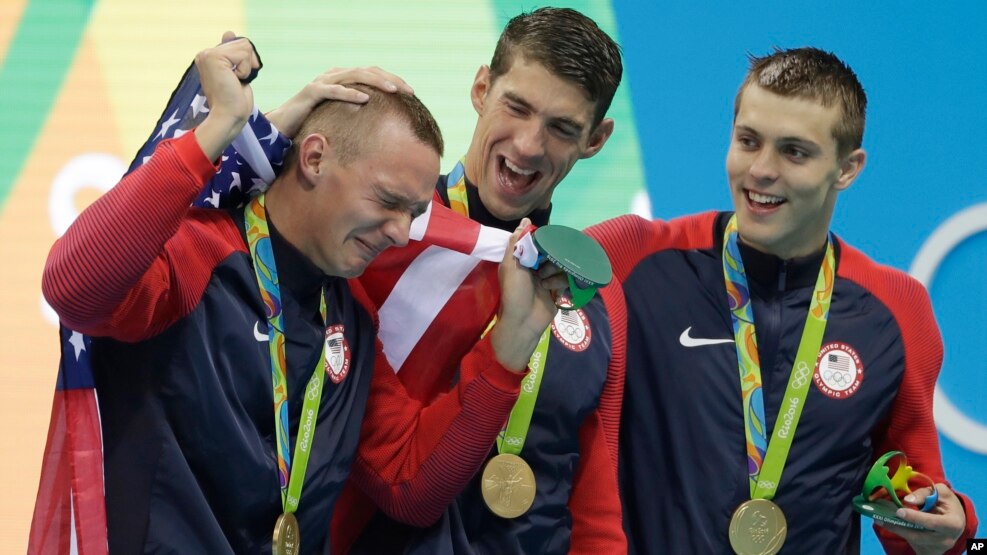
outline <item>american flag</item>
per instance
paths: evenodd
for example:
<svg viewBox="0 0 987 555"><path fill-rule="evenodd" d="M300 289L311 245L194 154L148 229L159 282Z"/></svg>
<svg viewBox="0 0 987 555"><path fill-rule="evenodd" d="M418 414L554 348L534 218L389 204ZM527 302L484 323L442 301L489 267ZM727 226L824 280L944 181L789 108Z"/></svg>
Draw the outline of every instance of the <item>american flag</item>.
<svg viewBox="0 0 987 555"><path fill-rule="evenodd" d="M107 552L107 529L103 485L103 459L97 399L89 354L90 338L61 326L61 361L28 548L29 554L101 554ZM402 287L392 291L380 309L381 335L386 354L397 371L403 362L402 349L411 350L470 270L482 260L499 262L503 257L510 233L481 225L434 201L426 212L412 223L411 238L429 245L421 257L398 279ZM205 207L237 207L268 187L282 167L291 142L256 109L243 130L223 155L220 169L193 204ZM148 161L159 142L186 134L204 120L209 110L194 63L186 72L149 137L129 167L129 173ZM428 302L421 302L422 287L416 272L426 271L434 276L437 258L443 259L443 273L458 277L448 283L445 298L433 296ZM521 263L532 268L537 254L528 234Z"/></svg>
<svg viewBox="0 0 987 555"><path fill-rule="evenodd" d="M849 372L849 358L845 356L841 356L831 352L828 356L829 369L844 372Z"/></svg>
<svg viewBox="0 0 987 555"><path fill-rule="evenodd" d="M98 408L93 373L89 358L90 338L60 325L61 357L41 475L29 539L28 554L102 554L107 552L107 530L103 480L103 459ZM220 169L193 204L200 206L240 205L253 193L265 190L283 163L290 141L285 137L255 109L245 128L223 155ZM193 64L186 72L151 134L129 167L128 173L147 162L159 142L178 137L190 131L206 117L208 109L196 69Z"/></svg>
<svg viewBox="0 0 987 555"><path fill-rule="evenodd" d="M90 338L61 326L60 331L61 357L38 495L29 540L29 553L106 553L106 519L103 498L102 455L99 418L89 357Z"/></svg>

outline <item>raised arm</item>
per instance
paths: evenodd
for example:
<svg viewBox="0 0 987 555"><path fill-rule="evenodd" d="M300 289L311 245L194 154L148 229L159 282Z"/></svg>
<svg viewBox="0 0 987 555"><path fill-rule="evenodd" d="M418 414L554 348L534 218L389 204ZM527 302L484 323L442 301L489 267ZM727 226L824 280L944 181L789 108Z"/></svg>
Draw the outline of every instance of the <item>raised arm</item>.
<svg viewBox="0 0 987 555"><path fill-rule="evenodd" d="M417 526L429 525L439 518L447 505L458 495L486 459L514 403L530 357L542 333L557 312L550 290L562 290L566 285L565 277L554 266L544 266L537 275L522 267L512 258L513 247L525 225L515 231L500 270L502 297L498 321L487 338L479 342L464 358L461 365L461 380L455 388L426 407L409 397L380 350L353 475L354 479L379 507L393 518Z"/></svg>
<svg viewBox="0 0 987 555"><path fill-rule="evenodd" d="M154 312L180 300L170 293L167 286L171 281L164 246L176 234L201 186L217 171L212 162L239 132L252 108L252 92L238 77L256 67L256 56L249 42L241 38L198 53L196 62L207 97L215 107L194 133L173 141L162 142L149 162L122 179L120 183L83 212L52 248L43 277L43 292L64 323L73 329L94 335L113 335L125 317L120 310L142 312L139 318L147 322L156 318ZM156 282L154 298L143 297L141 306L124 307L142 279L148 283Z"/></svg>

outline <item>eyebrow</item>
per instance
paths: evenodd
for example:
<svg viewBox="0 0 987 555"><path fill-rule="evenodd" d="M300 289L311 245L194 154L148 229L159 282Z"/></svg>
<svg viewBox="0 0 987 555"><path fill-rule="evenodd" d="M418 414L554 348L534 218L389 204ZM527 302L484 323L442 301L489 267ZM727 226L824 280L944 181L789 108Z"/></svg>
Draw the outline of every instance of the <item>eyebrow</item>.
<svg viewBox="0 0 987 555"><path fill-rule="evenodd" d="M418 202L411 198L393 190L381 184L378 183L373 185L373 188L378 197L387 202L393 202L405 207L409 207L415 216L419 215L426 210L431 198L424 201Z"/></svg>
<svg viewBox="0 0 987 555"><path fill-rule="evenodd" d="M573 127L577 132L581 132L585 127L584 123L565 117L553 117L552 120L561 124ZM505 91L504 96L512 102L519 104L528 110L534 111L534 107L527 101L511 91Z"/></svg>
<svg viewBox="0 0 987 555"><path fill-rule="evenodd" d="M783 144L786 143L796 143L820 151L822 150L821 146L811 140L796 136L788 136L779 138L774 142ZM763 135L756 130L746 125L735 125L735 129L753 134L759 137Z"/></svg>

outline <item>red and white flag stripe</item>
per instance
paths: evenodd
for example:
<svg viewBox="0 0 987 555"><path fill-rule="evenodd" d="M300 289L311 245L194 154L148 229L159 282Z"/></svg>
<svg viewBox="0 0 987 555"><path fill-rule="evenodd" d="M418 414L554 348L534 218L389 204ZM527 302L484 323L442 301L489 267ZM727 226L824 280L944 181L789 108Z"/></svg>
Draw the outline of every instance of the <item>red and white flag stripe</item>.
<svg viewBox="0 0 987 555"><path fill-rule="evenodd" d="M482 225L453 211L440 203L433 201L425 212L411 223L410 238L422 242L469 255L474 258L495 262L501 262L510 237L510 232Z"/></svg>
<svg viewBox="0 0 987 555"><path fill-rule="evenodd" d="M510 239L511 232L482 225L453 211L439 202L433 200L425 212L411 223L410 239L430 244L405 268L379 310L380 325L379 334L386 356L394 371L398 372L436 317L473 269L482 261L501 262ZM525 266L531 267L535 264L531 257L536 251L528 233L514 252L517 257L521 252L529 256L518 257Z"/></svg>

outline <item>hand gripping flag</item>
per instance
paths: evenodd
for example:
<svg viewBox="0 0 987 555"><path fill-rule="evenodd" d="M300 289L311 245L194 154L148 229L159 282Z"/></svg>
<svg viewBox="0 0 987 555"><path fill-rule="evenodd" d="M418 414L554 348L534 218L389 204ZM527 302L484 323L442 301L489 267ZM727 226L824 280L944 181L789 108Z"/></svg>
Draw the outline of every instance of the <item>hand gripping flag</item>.
<svg viewBox="0 0 987 555"><path fill-rule="evenodd" d="M94 555L107 553L107 530L103 478L103 457L97 400L90 356L91 338L60 325L61 357L41 475L29 539L28 554L72 554ZM238 205L271 183L284 160L290 141L282 135L255 109L246 126L223 156L220 169L193 204L200 206ZM147 161L160 141L178 137L190 131L207 116L208 106L200 84L198 73L193 64L188 69L172 95L154 130L129 167L128 174Z"/></svg>

